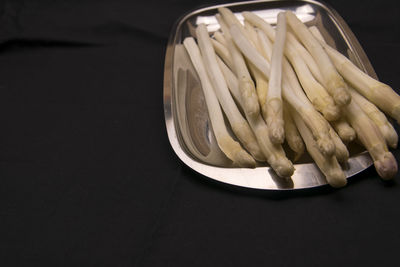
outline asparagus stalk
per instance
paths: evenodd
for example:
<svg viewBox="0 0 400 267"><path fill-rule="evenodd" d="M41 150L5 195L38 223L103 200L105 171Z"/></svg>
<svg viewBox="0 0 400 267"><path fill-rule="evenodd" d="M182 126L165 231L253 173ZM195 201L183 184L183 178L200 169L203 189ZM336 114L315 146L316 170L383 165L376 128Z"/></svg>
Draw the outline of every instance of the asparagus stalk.
<svg viewBox="0 0 400 267"><path fill-rule="evenodd" d="M335 155L337 159L340 163L346 163L349 157L349 152L346 146L343 142L339 136L332 127L328 123L329 127L329 132L332 139L335 145Z"/></svg>
<svg viewBox="0 0 400 267"><path fill-rule="evenodd" d="M314 77L322 84L322 76L317 64L311 55L289 30L286 35L287 40L297 51L299 53L310 69ZM275 29L260 17L255 14L251 12L243 12L242 14L248 22L259 28L268 35L268 36L273 42L275 39Z"/></svg>
<svg viewBox="0 0 400 267"><path fill-rule="evenodd" d="M278 15L277 32L273 48L271 60L271 64L269 86L267 94L267 116L266 120L269 127L269 135L271 139L274 143L283 143L284 139L284 125L282 109L281 85L282 77L282 64L283 52L285 43L286 27L286 21L284 13L279 13Z"/></svg>
<svg viewBox="0 0 400 267"><path fill-rule="evenodd" d="M260 112L260 107L258 102L258 98L253 80L252 80L243 57L242 55L235 45L230 35L225 26L221 28L225 36L225 40L232 60L234 69L239 81L239 89L242 99L241 103L246 114L251 117L257 117ZM232 24L232 27L240 27L235 24Z"/></svg>
<svg viewBox="0 0 400 267"><path fill-rule="evenodd" d="M267 161L270 165L280 177L288 177L292 175L294 171L293 165L287 158L281 145L272 144L268 136L268 128L266 124L262 118L260 114L256 117L246 116L251 128L254 132L261 149ZM239 82L236 76L225 66L221 69L223 69L224 76L230 90L234 92L239 90ZM240 101L243 106L242 98Z"/></svg>
<svg viewBox="0 0 400 267"><path fill-rule="evenodd" d="M368 151L372 158L377 172L382 179L387 180L393 178L397 172L397 163L393 155L389 152L385 141L378 127L374 124L360 107L356 101L351 101L349 105L345 107L345 114L347 119L350 123L356 132L359 139Z"/></svg>
<svg viewBox="0 0 400 267"><path fill-rule="evenodd" d="M312 137L312 133L310 131L307 127L301 116L298 114L296 110L292 109L291 112L297 127L305 143L308 152L326 178L328 183L333 187L342 187L346 185L347 181L345 175L338 162L334 155L328 156L322 154L317 147L318 147L315 141Z"/></svg>
<svg viewBox="0 0 400 267"><path fill-rule="evenodd" d="M273 46L271 42L262 30L258 29L256 29L256 30L261 51L259 51L262 56L266 59L270 61L272 54L272 46Z"/></svg>
<svg viewBox="0 0 400 267"><path fill-rule="evenodd" d="M228 87L232 95L236 101L239 105L239 107L243 109L243 108L240 103L241 101L241 97L240 93L239 88L238 86L232 86L229 82L237 78L236 77L235 75L227 65L218 57L217 58L217 62L225 79L227 82Z"/></svg>
<svg viewBox="0 0 400 267"><path fill-rule="evenodd" d="M295 38L295 37L288 32L288 42L286 45L285 54L292 64L308 97L318 111L322 112L326 119L330 121L337 120L340 115L340 109L335 103L332 97L328 93L323 86L316 81L303 58L306 58L310 66L315 69L315 61L307 55L301 56L305 49ZM243 12L243 16L249 21L264 30L258 32L262 48L264 49L267 56L271 53L269 47L270 42L265 35L266 32L272 40L275 40L276 36L275 30L266 22L253 13ZM319 75L320 75L318 69L313 71ZM289 63L283 63L284 65Z"/></svg>
<svg viewBox="0 0 400 267"><path fill-rule="evenodd" d="M222 58L223 61L227 64L229 68L233 69L234 67L234 65L228 49L221 43L220 42L213 39L211 39L213 47L217 55Z"/></svg>
<svg viewBox="0 0 400 267"><path fill-rule="evenodd" d="M344 117L342 117L335 121L331 122L331 124L343 142L348 143L352 141L356 138L356 134L354 130L348 123Z"/></svg>
<svg viewBox="0 0 400 267"><path fill-rule="evenodd" d="M285 138L291 150L295 152L295 156L294 157L293 162L296 162L304 153L304 143L290 113L290 111L287 103L284 102L283 109L283 113L285 132Z"/></svg>
<svg viewBox="0 0 400 267"><path fill-rule="evenodd" d="M253 77L255 81L256 86L256 90L260 107L261 107L261 112L264 119L266 118L267 110L266 100L267 96L268 88L268 81L265 77L252 63L247 60L247 64L249 68L250 72Z"/></svg>
<svg viewBox="0 0 400 267"><path fill-rule="evenodd" d="M332 97L328 93L322 85L316 81L303 59L291 45L292 44L287 44L286 49L286 54L289 60L294 68L302 86L308 97L313 104L316 109L321 112L328 121L332 121L337 120L340 116L340 109L335 103Z"/></svg>
<svg viewBox="0 0 400 267"><path fill-rule="evenodd" d="M335 147L329 135L329 131L327 123L319 113L315 111L312 105L302 91L294 92L290 85L288 84L286 71L284 74L285 76L282 82L282 88L283 96L292 107L299 111L300 114L312 132L317 141L319 147L322 153L326 155L333 155L334 153ZM268 61L260 55L247 39L236 27L231 27L231 34L236 45L250 62L252 62L268 79L270 74L270 66Z"/></svg>
<svg viewBox="0 0 400 267"><path fill-rule="evenodd" d="M347 58L336 50L325 43L322 36L316 27L311 27L310 30L319 41L333 62L339 72L352 86L355 89L387 114L395 119L400 123L400 96L389 86L371 77L362 71Z"/></svg>
<svg viewBox="0 0 400 267"><path fill-rule="evenodd" d="M227 47L227 44L225 38L221 32L220 31L216 31L213 35L215 39L219 42L224 46Z"/></svg>
<svg viewBox="0 0 400 267"><path fill-rule="evenodd" d="M398 143L398 136L395 130L386 117L377 107L357 92L354 89L350 88L350 92L354 100L367 115L378 127L386 142L391 148L396 148Z"/></svg>
<svg viewBox="0 0 400 267"><path fill-rule="evenodd" d="M249 61L247 59L247 64L249 68L250 72L254 79L256 84L256 89L260 105L262 111L262 115L264 119L267 118L267 107L266 103L268 88L268 81L264 75ZM253 26L251 25L246 21L244 23L244 27L248 34L247 35L251 38L250 40L252 43L256 48L258 52L262 51L262 49L259 42L257 34Z"/></svg>
<svg viewBox="0 0 400 267"><path fill-rule="evenodd" d="M313 35L308 29L292 12L288 11L286 15L287 20L293 31L300 40L308 50L316 62L320 69L325 86L328 91L333 97L336 103L341 106L347 105L351 99L350 93L348 91L347 86L343 79L336 70L325 51L320 44L314 37Z"/></svg>
<svg viewBox="0 0 400 267"><path fill-rule="evenodd" d="M241 167L255 167L255 160L241 147L239 143L233 140L229 134L226 128L222 112L213 88L204 66L199 49L192 37L184 39L184 45L199 76L205 98L212 127L218 144L220 148L228 158Z"/></svg>
<svg viewBox="0 0 400 267"><path fill-rule="evenodd" d="M296 38L289 30L287 33L287 38L289 42L303 59L305 63L306 63L312 74L318 82L322 84L323 82L322 75L317 64L308 51Z"/></svg>
<svg viewBox="0 0 400 267"><path fill-rule="evenodd" d="M219 13L222 17L229 29L231 26L236 25L243 35L244 35L249 39L251 39L251 37L245 29L241 22L240 22L232 11L227 8L223 7L217 9Z"/></svg>
<svg viewBox="0 0 400 267"><path fill-rule="evenodd" d="M196 36L197 36L201 53L208 74L218 99L230 123L232 130L247 150L257 159L260 152L256 139L247 122L243 117L234 102L230 94L223 76L217 62L215 52L212 45L205 24L200 24L196 30Z"/></svg>

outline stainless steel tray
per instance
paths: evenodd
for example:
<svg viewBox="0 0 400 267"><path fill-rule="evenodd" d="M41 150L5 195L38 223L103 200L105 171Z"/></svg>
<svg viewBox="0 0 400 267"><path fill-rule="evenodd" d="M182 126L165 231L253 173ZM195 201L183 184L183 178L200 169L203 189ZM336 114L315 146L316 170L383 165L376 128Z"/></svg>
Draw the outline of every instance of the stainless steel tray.
<svg viewBox="0 0 400 267"><path fill-rule="evenodd" d="M166 126L170 143L178 157L188 166L199 173L208 177L224 183L249 188L275 190L286 190L308 188L324 185L327 183L323 175L312 161L306 156L295 165L295 172L289 181L280 178L266 165L259 164L255 169L233 167L230 162L222 153L218 147L211 128L203 95L198 78L182 45L183 39L191 34L196 26L200 23L205 23L210 32L217 31L219 27L214 16L217 12L217 8L223 6L229 7L232 11L238 14L243 11L254 11L274 26L277 13L283 10L291 10L304 22L309 26L314 25L318 27L326 39L328 43L350 58L357 65L371 76L377 77L368 59L356 38L347 25L337 12L325 4L320 2L307 0L288 1L282 0L274 1L255 1L213 6L196 10L184 16L176 23L169 40L166 53L164 79L164 107ZM373 162L367 152L355 147L350 150L351 156L345 170L346 176L350 177L371 166Z"/></svg>

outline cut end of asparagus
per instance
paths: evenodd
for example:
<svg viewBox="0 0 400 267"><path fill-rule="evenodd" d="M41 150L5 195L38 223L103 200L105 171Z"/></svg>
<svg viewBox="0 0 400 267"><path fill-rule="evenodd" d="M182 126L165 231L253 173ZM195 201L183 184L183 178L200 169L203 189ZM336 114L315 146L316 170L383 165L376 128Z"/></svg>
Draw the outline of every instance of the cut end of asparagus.
<svg viewBox="0 0 400 267"><path fill-rule="evenodd" d="M347 180L344 173L341 169L333 169L328 173L326 174L326 178L328 182L332 187L337 188L343 187L347 184Z"/></svg>
<svg viewBox="0 0 400 267"><path fill-rule="evenodd" d="M271 165L271 166L274 170L278 176L283 178L286 177L290 177L293 175L294 171L295 170L293 165L292 162L285 157L280 157L272 164Z"/></svg>
<svg viewBox="0 0 400 267"><path fill-rule="evenodd" d="M338 106L333 104L329 105L327 105L322 111L324 118L329 121L334 121L338 119L339 119L340 115L340 110Z"/></svg>
<svg viewBox="0 0 400 267"><path fill-rule="evenodd" d="M351 100L351 96L347 88L341 87L343 88L337 88L333 96L335 103L340 106L344 106L349 104Z"/></svg>
<svg viewBox="0 0 400 267"><path fill-rule="evenodd" d="M335 151L335 146L333 142L329 137L324 137L326 138L321 138L317 140L317 144L320 151L324 156L328 157L334 155Z"/></svg>
<svg viewBox="0 0 400 267"><path fill-rule="evenodd" d="M392 153L388 152L386 152L382 157L375 161L374 160L374 165L379 176L384 180L389 180L393 178L396 174L398 170L397 162Z"/></svg>
<svg viewBox="0 0 400 267"><path fill-rule="evenodd" d="M336 149L336 155L338 162L342 163L346 163L348 161L349 157L349 152L346 148L345 146L344 149Z"/></svg>

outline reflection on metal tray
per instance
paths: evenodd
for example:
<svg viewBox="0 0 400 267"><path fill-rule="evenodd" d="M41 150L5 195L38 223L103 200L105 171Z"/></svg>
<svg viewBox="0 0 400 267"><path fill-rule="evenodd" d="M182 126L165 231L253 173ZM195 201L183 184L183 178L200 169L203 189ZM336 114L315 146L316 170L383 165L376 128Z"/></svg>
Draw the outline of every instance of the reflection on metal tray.
<svg viewBox="0 0 400 267"><path fill-rule="evenodd" d="M205 23L209 32L213 32L219 29L215 16L218 7L223 6L229 7L241 19L240 11L253 11L273 25L276 24L276 16L280 11L291 10L304 22L309 26L313 25L317 26L329 44L351 59L357 65L374 78L376 75L369 61L357 40L343 19L331 8L320 2L305 0L296 1L257 1L236 3L199 9L188 14L178 21L169 40L166 54L164 80L164 105L165 117L168 135L171 145L178 156L184 163L197 172L208 177L224 183L250 188L283 190L307 188L325 185L326 181L323 175L309 157L305 156L295 165L295 172L289 181L280 178L266 165L260 164L254 169L234 167L219 149L212 131L205 102L198 77L182 44L184 38L192 35L194 29L200 23ZM372 165L372 161L368 153L355 145L350 150L351 156L345 170L347 177L354 175Z"/></svg>

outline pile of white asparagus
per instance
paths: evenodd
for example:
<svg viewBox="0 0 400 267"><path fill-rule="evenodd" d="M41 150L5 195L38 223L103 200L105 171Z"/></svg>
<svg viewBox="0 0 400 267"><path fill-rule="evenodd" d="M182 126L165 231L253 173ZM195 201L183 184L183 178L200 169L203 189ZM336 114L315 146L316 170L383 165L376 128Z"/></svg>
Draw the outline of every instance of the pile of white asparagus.
<svg viewBox="0 0 400 267"><path fill-rule="evenodd" d="M388 147L396 148L398 140L396 132L382 111L400 122L400 96L395 93L391 87L370 77L339 52L327 44L318 29L314 26L308 28L291 11L278 13L275 29L253 12L243 12L244 21L243 25L228 8L219 8L216 15L220 28L210 36L204 23L198 26L195 33L197 41L192 37L186 38L183 43L200 80L213 130L219 147L230 160L240 167L255 167L256 161L267 162L279 177L290 177L295 171L293 164L287 157L282 147L284 140L295 154L293 161L297 161L306 149L332 187L341 187L346 185L346 177L342 168L349 157L348 144L353 141L358 141L367 149L373 160L377 172L384 180L393 178L397 172L397 162ZM232 131L227 129L223 114L225 114Z"/></svg>

